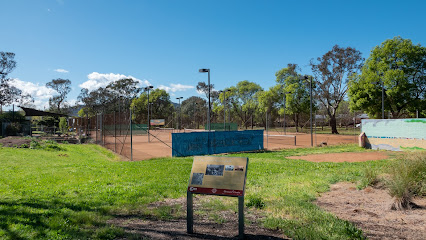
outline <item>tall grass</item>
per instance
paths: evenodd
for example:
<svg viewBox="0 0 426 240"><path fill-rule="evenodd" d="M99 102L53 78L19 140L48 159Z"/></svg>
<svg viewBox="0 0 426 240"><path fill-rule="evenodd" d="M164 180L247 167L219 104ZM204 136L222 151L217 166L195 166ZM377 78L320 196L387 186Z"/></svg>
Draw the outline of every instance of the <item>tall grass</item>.
<svg viewBox="0 0 426 240"><path fill-rule="evenodd" d="M390 166L389 170L390 178L387 182L387 186L389 190L389 194L394 198L394 202L391 207L391 209L398 210L409 209L415 205L412 202L412 197L417 195L418 196L426 195L426 152L422 151L422 152L407 153L398 159Z"/></svg>

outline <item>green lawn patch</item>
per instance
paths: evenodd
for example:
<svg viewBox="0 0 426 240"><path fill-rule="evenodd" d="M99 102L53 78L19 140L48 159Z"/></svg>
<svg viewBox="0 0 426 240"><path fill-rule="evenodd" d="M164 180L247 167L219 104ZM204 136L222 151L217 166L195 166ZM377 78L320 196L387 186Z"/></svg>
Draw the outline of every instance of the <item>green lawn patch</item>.
<svg viewBox="0 0 426 240"><path fill-rule="evenodd" d="M95 145L76 145L64 144L59 151L48 151L41 149L0 148L0 167L2 171L0 178L0 239L113 239L126 235L122 229L107 224L107 220L118 214L138 214L142 218L151 214L161 216L165 214L169 218L168 209L160 209L156 212L148 212L146 204L168 198L177 198L186 196L186 189L192 164L192 158L165 158L136 162L121 161L111 152ZM249 160L246 194L249 205L260 210L266 217L262 224L267 227L280 229L287 235L295 239L346 239L361 238L360 231L351 224L339 219L315 206L312 202L320 193L328 190L331 184L340 181L357 181L362 178L365 168L380 169L390 162L386 160L357 163L315 163L299 160L289 160L286 156L320 153L366 151L353 145L307 149L296 149L273 152L235 154L235 156L248 156ZM220 208L226 207L235 208L226 204ZM218 207L219 202L212 205Z"/></svg>

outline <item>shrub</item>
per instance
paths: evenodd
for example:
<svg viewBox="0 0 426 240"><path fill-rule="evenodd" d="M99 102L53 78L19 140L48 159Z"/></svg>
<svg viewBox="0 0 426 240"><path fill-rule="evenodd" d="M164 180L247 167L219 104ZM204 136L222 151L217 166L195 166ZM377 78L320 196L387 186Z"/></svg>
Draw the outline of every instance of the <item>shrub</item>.
<svg viewBox="0 0 426 240"><path fill-rule="evenodd" d="M394 210L398 210L409 209L416 206L412 201L412 197L418 195L416 196L426 195L426 152L419 152L407 154L400 158L396 160L390 169L390 178L387 182L387 186L389 189L389 194L394 198L394 202L390 208Z"/></svg>
<svg viewBox="0 0 426 240"><path fill-rule="evenodd" d="M16 136L17 134L17 133L21 132L22 127L21 124L17 123L12 123L8 125L5 130L7 136Z"/></svg>
<svg viewBox="0 0 426 240"><path fill-rule="evenodd" d="M22 144L18 147L23 148L29 148L28 144Z"/></svg>
<svg viewBox="0 0 426 240"><path fill-rule="evenodd" d="M66 118L65 117L61 117L60 119L59 126L60 131L64 134L67 134L68 130L68 123Z"/></svg>
<svg viewBox="0 0 426 240"><path fill-rule="evenodd" d="M259 209L263 209L265 207L265 203L261 197L252 195L247 197L248 198L248 202L246 204L247 207L254 207Z"/></svg>
<svg viewBox="0 0 426 240"><path fill-rule="evenodd" d="M379 181L378 175L377 171L368 167L364 169L364 173L359 185L358 186L359 189L362 189L368 186L372 186L376 185Z"/></svg>
<svg viewBox="0 0 426 240"><path fill-rule="evenodd" d="M40 149L41 147L40 143L34 139L32 141L31 139L30 145L30 149Z"/></svg>
<svg viewBox="0 0 426 240"><path fill-rule="evenodd" d="M62 149L57 142L51 140L47 140L42 144L42 148L48 151L61 151Z"/></svg>

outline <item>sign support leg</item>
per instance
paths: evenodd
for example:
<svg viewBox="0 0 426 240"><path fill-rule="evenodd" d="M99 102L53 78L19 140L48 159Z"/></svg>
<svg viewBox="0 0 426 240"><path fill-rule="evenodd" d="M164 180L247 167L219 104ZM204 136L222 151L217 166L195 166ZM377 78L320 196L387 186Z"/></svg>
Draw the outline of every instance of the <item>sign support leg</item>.
<svg viewBox="0 0 426 240"><path fill-rule="evenodd" d="M193 232L193 195L191 192L187 191L187 233L192 234Z"/></svg>
<svg viewBox="0 0 426 240"><path fill-rule="evenodd" d="M238 219L239 225L239 239L244 239L244 196L238 196L238 215L239 221Z"/></svg>

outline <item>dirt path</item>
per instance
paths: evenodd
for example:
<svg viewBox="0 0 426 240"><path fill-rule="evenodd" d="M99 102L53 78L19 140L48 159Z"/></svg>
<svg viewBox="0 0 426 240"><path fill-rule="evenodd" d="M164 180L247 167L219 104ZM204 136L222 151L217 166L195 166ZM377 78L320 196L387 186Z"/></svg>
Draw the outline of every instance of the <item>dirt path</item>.
<svg viewBox="0 0 426 240"><path fill-rule="evenodd" d="M301 156L294 156L288 157L286 158L293 159L299 159L314 162L362 162L367 161L387 159L390 156L385 152L380 152L371 151L367 152L354 152L338 153L320 154L316 154Z"/></svg>
<svg viewBox="0 0 426 240"><path fill-rule="evenodd" d="M357 190L355 184L351 183L338 183L331 186L331 191L323 194L317 199L316 204L327 211L331 212L341 219L347 220L354 223L358 228L362 229L369 239L416 239L421 240L426 239L426 198L415 199L415 203L423 207L422 209L416 209L404 211L398 211L390 210L392 199L389 195L386 190L376 189L369 187L363 190Z"/></svg>
<svg viewBox="0 0 426 240"><path fill-rule="evenodd" d="M199 213L194 215L194 234L188 234L186 227L186 198L172 199L168 199L164 201L150 204L147 208L154 209L161 209L165 207L173 210L174 218L169 220L159 220L154 217L143 215L139 216L135 215L124 215L118 216L107 223L109 223L123 228L127 234L131 234L133 238L142 239L166 240L171 239L188 239L192 240L201 239L238 239L238 213L231 210L214 210L201 203L218 197L210 196L194 196L194 210ZM262 228L259 221L262 217L254 210L245 208L245 239L260 240L269 240L288 239L279 231ZM212 216L216 216L220 221L212 219Z"/></svg>

